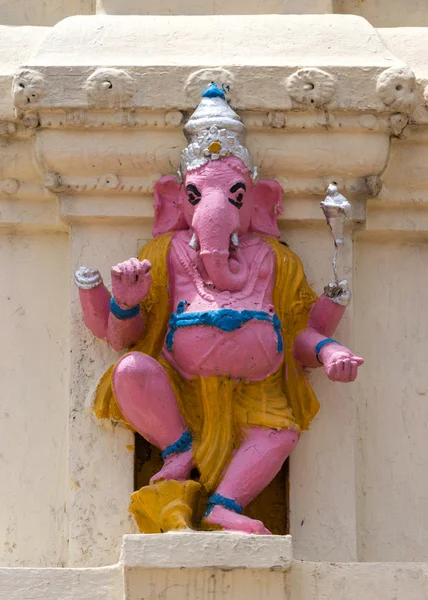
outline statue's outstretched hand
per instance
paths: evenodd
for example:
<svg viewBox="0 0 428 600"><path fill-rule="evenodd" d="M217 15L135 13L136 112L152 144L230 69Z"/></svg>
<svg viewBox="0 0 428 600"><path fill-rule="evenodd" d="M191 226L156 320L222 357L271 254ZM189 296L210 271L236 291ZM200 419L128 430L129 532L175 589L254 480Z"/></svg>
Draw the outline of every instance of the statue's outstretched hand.
<svg viewBox="0 0 428 600"><path fill-rule="evenodd" d="M341 382L352 382L357 378L358 367L364 363L364 359L353 354L352 351L345 347L337 344L329 344L323 347L319 356L326 374L332 381Z"/></svg>
<svg viewBox="0 0 428 600"><path fill-rule="evenodd" d="M130 259L111 268L112 289L113 295L117 304L124 309L129 309L139 304L147 295L151 285L152 279L150 273L152 267L151 263L147 260L140 261L136 258L130 258Z"/></svg>

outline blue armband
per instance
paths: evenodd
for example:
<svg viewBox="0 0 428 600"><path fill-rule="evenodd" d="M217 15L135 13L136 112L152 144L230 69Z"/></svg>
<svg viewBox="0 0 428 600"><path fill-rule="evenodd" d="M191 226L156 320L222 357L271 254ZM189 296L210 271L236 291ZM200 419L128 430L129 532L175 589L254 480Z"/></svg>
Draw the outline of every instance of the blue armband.
<svg viewBox="0 0 428 600"><path fill-rule="evenodd" d="M110 311L117 319L122 320L127 320L133 318L139 314L140 310L140 305L137 305L129 309L122 309L116 302L113 295L110 300Z"/></svg>
<svg viewBox="0 0 428 600"><path fill-rule="evenodd" d="M336 344L340 344L339 342L335 340L330 338L325 338L327 339L322 340L316 345L315 352L317 360L320 364L323 364L319 358L319 354L322 348L326 345L332 343Z"/></svg>

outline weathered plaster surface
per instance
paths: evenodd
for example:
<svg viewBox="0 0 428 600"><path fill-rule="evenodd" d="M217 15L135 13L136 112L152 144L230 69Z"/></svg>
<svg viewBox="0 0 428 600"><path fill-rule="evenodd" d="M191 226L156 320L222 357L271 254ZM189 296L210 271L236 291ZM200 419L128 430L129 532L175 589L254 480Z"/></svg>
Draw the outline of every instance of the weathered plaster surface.
<svg viewBox="0 0 428 600"><path fill-rule="evenodd" d="M263 569L285 571L290 568L292 557L292 547L291 536L268 536L235 534L229 532L191 533L169 532L165 537L157 535L128 535L124 536L121 559L126 569L155 569L160 567L169 569L198 568L206 568L223 570L238 569Z"/></svg>
<svg viewBox="0 0 428 600"><path fill-rule="evenodd" d="M203 88L213 78L231 85L230 98L249 128L249 145L263 177L277 178L286 190L281 236L301 256L310 282L319 293L330 277L331 244L318 204L329 182L336 181L352 202L354 210L342 266L354 289L354 299L337 336L366 357L361 383L349 389L311 377L323 408L291 459L290 499L295 558L322 563L294 562L290 571L200 569L201 562L186 570L153 569L139 565L124 584L121 569L1 570L0 600L144 598L263 598L355 600L368 596L381 600L420 600L428 595L426 563L343 564L347 561L428 561L425 478L427 449L425 397L426 318L424 309L428 184L426 173L428 135L426 29L376 30L360 17L324 15L312 16L181 17L73 17L53 28L23 27L1 29L0 104L0 270L8 284L0 296L6 342L2 346L0 364L5 381L0 399L0 475L3 487L0 505L1 565L100 567L117 562L122 536L134 530L126 509L133 484L132 434L122 428L96 423L90 412L93 389L100 375L116 356L84 330L71 274L81 263L99 267L108 285L110 266L133 255L151 235L153 181L162 174L174 173L183 144L182 123ZM122 10L113 0L104 0L112 12Z"/></svg>
<svg viewBox="0 0 428 600"><path fill-rule="evenodd" d="M357 563L347 564L315 563L295 562L290 572L291 584L291 600L323 600L327 599L342 600L360 600L366 598L378 600L422 600L428 596L428 563Z"/></svg>
<svg viewBox="0 0 428 600"><path fill-rule="evenodd" d="M354 464L355 427L354 412L354 387L341 384L329 385L318 372L311 374L311 382L322 403L322 409L317 416L308 434L304 435L290 458L290 522L294 556L306 560L319 560L320 555L327 561L357 560L356 536L357 532L355 493L355 470L349 466ZM316 280L330 278L331 238L327 237L322 223L317 227L284 223L283 238L308 266L307 273L308 281L315 284L316 292L321 293ZM350 305L335 335L347 345L360 349L353 338L354 304ZM341 251L340 267L353 288L352 245L349 241ZM313 247L317 249L316 256L313 255Z"/></svg>
<svg viewBox="0 0 428 600"><path fill-rule="evenodd" d="M428 447L426 436L428 417L428 383L425 373L424 359L428 329L428 322L423 317L426 262L428 258L428 239L426 232L414 234L402 231L375 236L369 232L359 232L356 242L355 266L356 270L355 293L360 295L360 290L369 289L382 309L376 310L369 296L362 297L355 308L356 319L360 325L355 334L355 342L367 358L368 365L356 387L355 399L358 412L358 439L357 486L359 559L368 561L377 560L400 561L404 555L408 561L428 560L428 550L424 543L428 533L428 522L423 516L428 510L428 483L425 476ZM403 305L408 305L409 289L412 297L411 304L415 319L394 318ZM370 261L370 256L377 256L374 263Z"/></svg>
<svg viewBox="0 0 428 600"><path fill-rule="evenodd" d="M0 600L59 600L119 600L123 600L123 586L121 566L117 566L94 569L55 569L49 568L41 569L27 568L29 569L11 568L0 569Z"/></svg>
<svg viewBox="0 0 428 600"><path fill-rule="evenodd" d="M124 428L107 422L101 425L91 413L92 396L100 375L118 356L106 344L95 340L83 325L77 289L73 284L71 291L71 348L72 355L70 373L69 489L68 511L69 525L69 545L68 564L73 566L102 565L113 563L118 556L123 532L134 532L134 526L131 516L128 512L129 499L133 489L133 434ZM142 228L134 225L120 226L109 226L98 223L83 222L72 225L71 241L72 273L82 264L96 264L109 283L109 269L111 265L137 253L138 241ZM117 242L113 245L105 242L113 237Z"/></svg>
<svg viewBox="0 0 428 600"><path fill-rule="evenodd" d="M2 60L0 74L0 119L13 119L13 105L11 91L11 80L16 70L22 63L26 61L34 49L51 30L47 27L26 27L12 28L4 25L4 20L0 17L0 51L2 56Z"/></svg>
<svg viewBox="0 0 428 600"><path fill-rule="evenodd" d="M0 537L0 564L27 566L63 566L67 559L67 510L68 384L69 362L69 325L63 311L67 305L69 256L67 235L63 233L28 233L0 230L0 268L6 284L0 294L0 309L2 316L2 343L0 349L1 378L4 383L0 399L0 462L1 482Z"/></svg>
<svg viewBox="0 0 428 600"><path fill-rule="evenodd" d="M175 533L162 536L166 542L172 534L176 539L172 547L181 549L173 554L168 546L152 539L160 536L132 536L125 540L121 560L117 566L91 569L0 569L0 600L96 600L198 600L208 598L215 600L320 600L359 600L366 598L381 600L422 600L428 596L428 563L320 563L291 560L291 546L289 538L257 540L255 545L249 543L245 535L227 534L199 534ZM226 553L222 558L216 539L218 535L230 538L226 543ZM260 558L259 565L255 561L255 547ZM147 556L147 549L154 553Z"/></svg>
<svg viewBox="0 0 428 600"><path fill-rule="evenodd" d="M311 14L332 12L332 0L236 0L232 2L225 0L145 0L141 2L137 0L98 0L97 7L97 12L111 14L123 14L190 15L229 14L227 15L258 14Z"/></svg>
<svg viewBox="0 0 428 600"><path fill-rule="evenodd" d="M96 0L42 0L18 0L0 0L0 21L3 25L18 26L50 26L54 25L61 20L71 15L88 14L94 14L95 8Z"/></svg>
<svg viewBox="0 0 428 600"><path fill-rule="evenodd" d="M428 26L428 17L427 6L425 0L408 0L404 3L400 0L333 0L334 13L349 13L362 16L376 27L413 27Z"/></svg>

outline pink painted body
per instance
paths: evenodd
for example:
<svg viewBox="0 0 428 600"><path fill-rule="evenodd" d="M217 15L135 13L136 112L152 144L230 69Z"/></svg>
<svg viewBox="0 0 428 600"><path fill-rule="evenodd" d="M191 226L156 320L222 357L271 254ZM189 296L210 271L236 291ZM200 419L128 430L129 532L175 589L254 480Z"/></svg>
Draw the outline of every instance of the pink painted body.
<svg viewBox="0 0 428 600"><path fill-rule="evenodd" d="M214 327L203 327L197 326L180 329L175 333L172 353L164 346L163 354L167 359L184 377L222 375L251 380L262 380L278 369L283 360L283 354L277 352L277 337L272 324L254 320L245 324L239 329L230 332L222 331ZM174 310L182 299L189 303L185 312L201 312L229 308L237 310L256 310L274 314L272 295L275 275L274 256L270 246L259 237L252 234L245 234L240 240L241 251L246 264L251 265L251 276L239 292L219 291L215 289L204 290L202 297L198 292L198 288L203 289L203 279L200 273L204 266L195 267L198 261L198 254L188 246L191 235L189 231L177 232L172 242L172 247L169 258L169 271L173 275L172 298Z"/></svg>
<svg viewBox="0 0 428 600"><path fill-rule="evenodd" d="M171 176L161 178L155 185L155 218L154 235L176 230L168 259L171 312L175 312L180 301L187 301L186 312L214 311L223 308L258 310L273 314L273 288L275 281L275 259L271 248L258 234L280 236L275 219L282 207L282 189L276 181L260 181L254 185L244 164L237 158L229 156L188 172L183 187ZM184 377L221 375L250 380L262 380L277 370L283 361L283 354L278 352L277 335L271 323L252 320L234 331L223 331L214 327L196 325L176 330L171 351L164 345L163 356ZM122 358L117 365L113 377L114 390L122 411L134 428L153 444L163 449L174 443L187 429L165 371L158 362L146 355L131 353ZM218 488L218 493L245 506L263 490L276 474L297 443L299 434L293 430L273 430L251 426L233 458ZM104 286L80 292L85 324L97 337L104 338L118 351L141 339L144 325L140 315L124 322L109 314L109 295ZM315 354L316 343L333 334L346 309L322 295L312 308L307 329L296 338L294 350L297 359L304 367L320 367ZM111 269L113 294L121 308L130 308L143 300L150 286L150 265L134 258ZM328 343L319 355L326 373L332 381L353 381L363 360L341 345ZM261 523L216 505L207 519L228 529L256 533L269 533ZM192 451L168 456L163 468L153 479L187 479L193 466Z"/></svg>
<svg viewBox="0 0 428 600"><path fill-rule="evenodd" d="M110 311L110 294L104 284L91 289L79 289L79 296L83 314L83 319L86 326L93 334L96 337L102 339L106 338L107 332L107 327Z"/></svg>

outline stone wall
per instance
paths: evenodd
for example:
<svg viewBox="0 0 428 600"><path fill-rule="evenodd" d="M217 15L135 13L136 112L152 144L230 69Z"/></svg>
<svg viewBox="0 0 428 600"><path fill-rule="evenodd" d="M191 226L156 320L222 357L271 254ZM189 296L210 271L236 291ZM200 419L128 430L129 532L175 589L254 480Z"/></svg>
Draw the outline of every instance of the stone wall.
<svg viewBox="0 0 428 600"><path fill-rule="evenodd" d="M336 337L367 358L358 382L350 386L330 383L318 372L310 376L323 407L310 432L304 435L290 462L290 522L296 561L286 579L297 598L358 598L358 580L383 582L378 599L418 598L427 565L406 567L350 565L334 567L326 563L361 561L428 561L426 458L428 454L425 356L427 320L424 309L428 184L426 169L428 75L425 58L428 29L374 29L365 19L346 15L177 16L96 15L70 17L53 27L0 27L0 270L6 282L0 294L5 336L0 356L3 390L0 396L0 478L0 565L7 567L103 567L117 562L123 535L136 531L126 509L133 486L133 437L127 429L96 421L91 412L92 393L102 372L118 356L84 329L72 273L81 264L98 267L109 284L109 266L135 254L151 234L153 182L161 175L175 172L183 142L182 124L207 82L230 85L230 101L247 124L249 145L262 177L278 178L285 190L282 237L303 260L308 277L318 294L331 277L331 242L319 204L329 183L335 180L354 206L341 267L351 283L355 296ZM99 597L113 599L121 588L120 570L86 572L89 591L104 574L111 583ZM27 598L40 598L29 571L0 570L0 591L29 578ZM41 570L33 575L66 587L77 571L65 569L61 574ZM113 0L104 0L104 10L115 13ZM157 590L169 572L152 584ZM271 581L271 565L263 576ZM323 561L317 567L306 561Z"/></svg>
<svg viewBox="0 0 428 600"><path fill-rule="evenodd" d="M45 0L41 2L37 0L3 0L0 4L0 24L18 26L52 26L67 17L75 15L109 14L116 15L207 15L211 14L226 15L301 14L350 14L362 16L376 27L421 27L428 26L428 11L425 0L408 0L404 3L400 0L223 0Z"/></svg>
<svg viewBox="0 0 428 600"><path fill-rule="evenodd" d="M75 15L86 15L95 14L96 0L42 0L3 0L0 3L0 24L14 26L53 26L61 20L67 17Z"/></svg>

